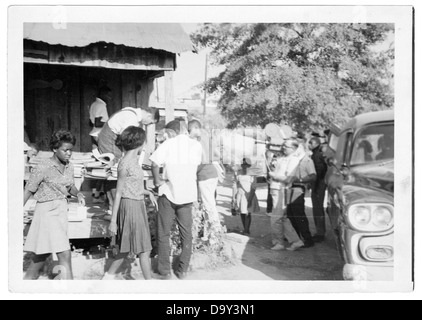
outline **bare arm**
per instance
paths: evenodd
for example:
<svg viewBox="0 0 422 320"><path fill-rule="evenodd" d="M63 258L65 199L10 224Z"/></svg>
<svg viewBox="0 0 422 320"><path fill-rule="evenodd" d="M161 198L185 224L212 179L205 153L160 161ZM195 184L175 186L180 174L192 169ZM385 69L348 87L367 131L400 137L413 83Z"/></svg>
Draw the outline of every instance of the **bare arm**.
<svg viewBox="0 0 422 320"><path fill-rule="evenodd" d="M157 210L158 208L158 204L154 194L150 191L145 189L144 191L144 195L147 196L149 196L149 198L152 203L155 207Z"/></svg>
<svg viewBox="0 0 422 320"><path fill-rule="evenodd" d="M122 171L119 171L118 176L116 191L116 195L114 201L112 211L112 215L109 227L109 230L112 235L117 235L117 218L122 196L122 192L124 184L124 179L126 176L126 174L123 169Z"/></svg>
<svg viewBox="0 0 422 320"><path fill-rule="evenodd" d="M160 168L156 163L152 162L152 174L153 176L154 184L156 187L160 187L161 185L165 184L165 181L161 178L160 173Z"/></svg>
<svg viewBox="0 0 422 320"><path fill-rule="evenodd" d="M257 187L257 180L256 176L252 176L252 180L251 189L255 189L256 191Z"/></svg>
<svg viewBox="0 0 422 320"><path fill-rule="evenodd" d="M120 205L124 183L125 174L120 174L117 182L116 195L115 199L114 200L112 212L112 216L111 221L115 223L116 223L117 219L118 212Z"/></svg>
<svg viewBox="0 0 422 320"><path fill-rule="evenodd" d="M283 183L288 184L292 181L292 177L290 176L282 175L277 172L269 172L269 176L274 180L278 182L282 182Z"/></svg>
<svg viewBox="0 0 422 320"><path fill-rule="evenodd" d="M317 176L315 175L317 174L310 174L305 177L301 179L300 179L296 177L293 182L297 182L306 184L311 183L315 181L316 181Z"/></svg>
<svg viewBox="0 0 422 320"><path fill-rule="evenodd" d="M85 196L77 189L75 185L72 185L70 190L69 193L70 195L75 197L78 198L78 202L81 206L85 206Z"/></svg>

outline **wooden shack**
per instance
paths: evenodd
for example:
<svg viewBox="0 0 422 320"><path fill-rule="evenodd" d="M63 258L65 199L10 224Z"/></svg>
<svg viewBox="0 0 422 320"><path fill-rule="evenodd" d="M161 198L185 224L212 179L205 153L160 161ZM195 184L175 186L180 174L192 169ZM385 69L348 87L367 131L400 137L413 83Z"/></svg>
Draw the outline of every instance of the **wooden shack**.
<svg viewBox="0 0 422 320"><path fill-rule="evenodd" d="M89 116L89 106L94 100L99 86L106 85L112 89L112 101L108 106L109 115L127 106L138 107L149 106L151 93L154 89L154 79L165 76L166 81L165 96L166 122L172 120L174 113L172 74L176 68L176 55L194 49L189 37L179 24L168 24L154 23L150 24L116 23L72 23L56 25L52 23L26 23L24 27L24 103L25 129L31 141L39 144L42 150L48 150L48 145L51 134L58 129L66 129L72 131L77 137L75 151L86 152L91 151ZM150 142L154 139L155 129L152 125L147 129Z"/></svg>

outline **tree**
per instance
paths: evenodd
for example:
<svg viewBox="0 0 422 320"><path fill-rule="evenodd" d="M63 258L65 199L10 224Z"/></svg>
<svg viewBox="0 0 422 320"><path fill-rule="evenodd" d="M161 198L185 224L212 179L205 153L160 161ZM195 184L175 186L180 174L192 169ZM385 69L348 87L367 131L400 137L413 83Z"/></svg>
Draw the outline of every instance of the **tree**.
<svg viewBox="0 0 422 320"><path fill-rule="evenodd" d="M220 113L216 112L210 112L210 111L206 114L205 115L201 112L196 111L192 111L188 113L188 118L189 120L194 119L196 119L200 121L202 125L205 129L222 129L226 128L228 124L226 120Z"/></svg>
<svg viewBox="0 0 422 320"><path fill-rule="evenodd" d="M254 125L264 126L271 122L285 122L300 130L320 130L333 121L339 123L343 119L368 111L392 108L394 103L392 84L392 67L394 56L394 49L378 52L372 49L375 45L384 41L394 26L390 24L259 24L203 24L200 29L190 36L197 46L210 48L212 64L225 66L225 70L205 83L205 89L210 93L220 94L219 107L222 114L228 121L229 128Z"/></svg>

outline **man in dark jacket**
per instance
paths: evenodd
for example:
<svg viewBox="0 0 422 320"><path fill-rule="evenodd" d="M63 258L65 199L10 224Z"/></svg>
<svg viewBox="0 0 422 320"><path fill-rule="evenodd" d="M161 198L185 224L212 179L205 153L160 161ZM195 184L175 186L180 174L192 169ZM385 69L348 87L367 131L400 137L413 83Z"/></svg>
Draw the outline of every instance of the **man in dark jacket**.
<svg viewBox="0 0 422 320"><path fill-rule="evenodd" d="M309 146L313 153L311 158L312 158L316 170L317 176L316 180L312 186L312 199L313 213L316 229L316 234L313 238L314 242L321 242L325 240L326 229L324 207L324 200L326 188L325 177L327 170L327 165L324 158L321 146L321 142L319 138L314 136L309 140Z"/></svg>

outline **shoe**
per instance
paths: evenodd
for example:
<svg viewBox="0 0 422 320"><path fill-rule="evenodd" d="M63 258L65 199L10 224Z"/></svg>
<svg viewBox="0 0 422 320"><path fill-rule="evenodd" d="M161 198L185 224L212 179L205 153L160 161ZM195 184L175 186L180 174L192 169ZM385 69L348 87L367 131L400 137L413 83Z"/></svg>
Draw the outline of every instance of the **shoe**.
<svg viewBox="0 0 422 320"><path fill-rule="evenodd" d="M320 243L324 241L325 239L325 237L324 236L316 235L312 237L313 241L316 243Z"/></svg>
<svg viewBox="0 0 422 320"><path fill-rule="evenodd" d="M304 243L301 241L296 241L298 242L294 242L289 248L286 249L289 251L295 251L303 247L304 247Z"/></svg>
<svg viewBox="0 0 422 320"><path fill-rule="evenodd" d="M313 245L315 245L313 241L305 241L305 243L303 247L304 248L310 248L315 246Z"/></svg>
<svg viewBox="0 0 422 320"><path fill-rule="evenodd" d="M187 276L187 272L175 272L176 277L180 280L184 280Z"/></svg>
<svg viewBox="0 0 422 320"><path fill-rule="evenodd" d="M172 277L172 275L170 274L163 275L158 273L153 273L152 275L153 279L164 280L170 280Z"/></svg>
<svg viewBox="0 0 422 320"><path fill-rule="evenodd" d="M286 249L285 246L279 243L276 244L276 245L271 248L271 250L276 251L281 251Z"/></svg>

